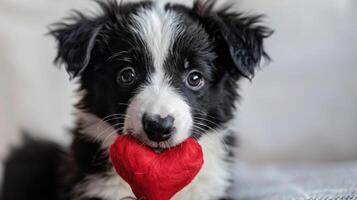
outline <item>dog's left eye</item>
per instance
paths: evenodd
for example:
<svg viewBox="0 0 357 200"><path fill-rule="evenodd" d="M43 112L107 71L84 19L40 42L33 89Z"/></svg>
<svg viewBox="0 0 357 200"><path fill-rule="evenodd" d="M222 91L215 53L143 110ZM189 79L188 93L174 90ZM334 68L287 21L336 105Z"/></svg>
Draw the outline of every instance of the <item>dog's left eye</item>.
<svg viewBox="0 0 357 200"><path fill-rule="evenodd" d="M122 69L119 73L117 77L117 83L122 86L126 86L130 85L135 82L136 76L134 68L130 67L125 67L127 68Z"/></svg>
<svg viewBox="0 0 357 200"><path fill-rule="evenodd" d="M196 71L191 71L186 78L186 86L191 89L196 91L200 89L204 86L205 82L203 76L200 72Z"/></svg>

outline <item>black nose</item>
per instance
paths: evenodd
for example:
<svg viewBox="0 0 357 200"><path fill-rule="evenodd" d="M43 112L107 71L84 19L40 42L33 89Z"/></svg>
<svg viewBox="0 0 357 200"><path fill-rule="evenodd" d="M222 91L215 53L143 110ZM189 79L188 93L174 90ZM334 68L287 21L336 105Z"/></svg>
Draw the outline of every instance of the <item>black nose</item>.
<svg viewBox="0 0 357 200"><path fill-rule="evenodd" d="M159 142L167 140L171 137L172 131L173 129L174 119L171 115L166 116L168 117L162 118L158 115L150 116L152 115L144 114L142 118L142 122L144 130L146 133L149 139L153 141Z"/></svg>

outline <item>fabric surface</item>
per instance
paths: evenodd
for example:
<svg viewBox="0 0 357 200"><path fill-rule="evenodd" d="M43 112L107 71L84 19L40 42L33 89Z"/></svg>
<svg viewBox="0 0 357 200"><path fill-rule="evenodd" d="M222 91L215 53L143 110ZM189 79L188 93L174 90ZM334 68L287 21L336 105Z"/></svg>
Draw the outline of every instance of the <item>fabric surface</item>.
<svg viewBox="0 0 357 200"><path fill-rule="evenodd" d="M328 164L292 165L282 165L278 166L274 165L266 167L259 167L248 165L243 163L239 163L235 171L236 183L231 191L237 200L353 200L357 199L357 163Z"/></svg>

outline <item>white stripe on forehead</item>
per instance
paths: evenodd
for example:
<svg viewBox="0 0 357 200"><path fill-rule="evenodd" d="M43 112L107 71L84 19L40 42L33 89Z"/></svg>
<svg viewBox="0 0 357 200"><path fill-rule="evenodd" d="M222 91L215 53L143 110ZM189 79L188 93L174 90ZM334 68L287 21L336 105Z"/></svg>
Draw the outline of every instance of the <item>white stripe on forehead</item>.
<svg viewBox="0 0 357 200"><path fill-rule="evenodd" d="M172 11L164 9L165 3L157 1L152 8L145 8L141 10L136 14L132 16L133 22L131 29L135 33L139 35L147 47L148 53L152 56L154 68L154 72L150 73L148 78L148 82L140 88L128 106L127 113L130 117L126 118L124 127L125 131L130 132L141 141L152 147L162 147L167 143L176 145L190 136L191 128L193 120L191 114L190 107L186 101L185 97L174 88L170 83L170 78L164 69L164 63L172 48L174 42L183 29L180 16L176 13ZM148 139L142 124L142 117L145 113L150 116L159 115L162 119L169 115L174 118L174 122L175 132L169 140L159 144Z"/></svg>
<svg viewBox="0 0 357 200"><path fill-rule="evenodd" d="M152 8L143 9L133 16L134 24L131 28L134 32L138 34L145 43L152 56L154 66L155 70L155 77L164 77L163 66L165 60L173 44L174 40L181 31L180 21L179 16L175 13L171 11L165 11L165 3L155 3Z"/></svg>

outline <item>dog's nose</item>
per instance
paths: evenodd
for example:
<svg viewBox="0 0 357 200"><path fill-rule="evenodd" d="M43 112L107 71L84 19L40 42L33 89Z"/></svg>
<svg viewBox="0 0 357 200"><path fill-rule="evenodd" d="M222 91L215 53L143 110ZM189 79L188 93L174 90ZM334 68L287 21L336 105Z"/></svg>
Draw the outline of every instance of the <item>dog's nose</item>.
<svg viewBox="0 0 357 200"><path fill-rule="evenodd" d="M171 136L173 129L174 122L174 118L173 117L169 115L165 118L161 118L160 115L154 115L152 116L147 114L143 114L142 120L143 128L149 139L153 141L159 142L168 140Z"/></svg>

